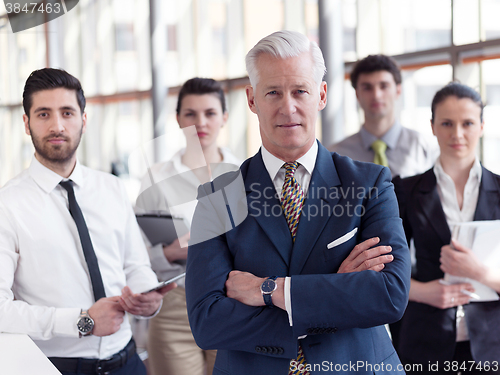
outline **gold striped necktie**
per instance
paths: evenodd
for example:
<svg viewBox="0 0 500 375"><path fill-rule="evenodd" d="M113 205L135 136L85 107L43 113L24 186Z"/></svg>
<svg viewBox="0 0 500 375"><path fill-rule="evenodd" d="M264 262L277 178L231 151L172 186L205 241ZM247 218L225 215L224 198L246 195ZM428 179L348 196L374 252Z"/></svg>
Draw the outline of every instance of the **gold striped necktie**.
<svg viewBox="0 0 500 375"><path fill-rule="evenodd" d="M299 164L298 162L290 162L283 165L286 170L285 178L282 190L282 194L281 203L285 217L294 243L298 225L304 200L304 192L294 176ZM297 358L291 360L289 370L289 375L295 375L299 374L304 375L310 375L309 371L300 371L305 368L307 364L303 352L301 345L299 345Z"/></svg>
<svg viewBox="0 0 500 375"><path fill-rule="evenodd" d="M294 174L299 164L298 161L284 164L286 171L284 183L282 189L282 195L281 202L284 214L286 219L292 236L292 240L294 241L296 236L297 228L301 212L304 199L304 195L301 187L295 178Z"/></svg>

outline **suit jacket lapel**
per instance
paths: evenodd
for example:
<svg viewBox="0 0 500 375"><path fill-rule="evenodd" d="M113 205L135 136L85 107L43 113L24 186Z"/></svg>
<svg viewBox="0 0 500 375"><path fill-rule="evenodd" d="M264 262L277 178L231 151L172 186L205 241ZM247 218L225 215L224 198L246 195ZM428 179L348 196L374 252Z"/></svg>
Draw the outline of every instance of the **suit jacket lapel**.
<svg viewBox="0 0 500 375"><path fill-rule="evenodd" d="M433 169L432 169L423 174L419 193L417 196L418 203L430 224L435 230L441 239L446 244L450 242L451 235L437 190L436 179Z"/></svg>
<svg viewBox="0 0 500 375"><path fill-rule="evenodd" d="M318 154L314 170L311 179L298 226L296 239L292 251L290 266L290 275L300 274L318 238L331 216L326 214L322 214L322 207L329 206L323 212L332 212L334 207L339 200L339 196L329 197L330 188L341 185L331 154L319 143Z"/></svg>
<svg viewBox="0 0 500 375"><path fill-rule="evenodd" d="M248 215L254 218L272 242L277 250L288 267L290 263L290 257L292 246L292 238L285 218L281 210L281 205L276 196L276 190L267 171L263 162L260 150L251 160L245 180L245 187L247 195L248 207Z"/></svg>
<svg viewBox="0 0 500 375"><path fill-rule="evenodd" d="M474 221L485 220L493 220L500 217L499 207L500 189L491 172L482 167L482 175L477 205L474 217Z"/></svg>

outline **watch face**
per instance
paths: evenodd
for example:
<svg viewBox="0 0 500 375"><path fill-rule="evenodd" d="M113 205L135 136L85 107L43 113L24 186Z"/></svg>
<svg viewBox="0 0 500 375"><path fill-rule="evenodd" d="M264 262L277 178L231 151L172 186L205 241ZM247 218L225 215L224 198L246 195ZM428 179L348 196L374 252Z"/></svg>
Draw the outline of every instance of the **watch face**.
<svg viewBox="0 0 500 375"><path fill-rule="evenodd" d="M91 332L93 328L94 324L93 320L91 318L87 317L83 317L78 321L77 326L79 331L83 334Z"/></svg>
<svg viewBox="0 0 500 375"><path fill-rule="evenodd" d="M267 294L271 294L276 288L276 284L275 280L269 279L267 279L262 283L261 288L262 293Z"/></svg>

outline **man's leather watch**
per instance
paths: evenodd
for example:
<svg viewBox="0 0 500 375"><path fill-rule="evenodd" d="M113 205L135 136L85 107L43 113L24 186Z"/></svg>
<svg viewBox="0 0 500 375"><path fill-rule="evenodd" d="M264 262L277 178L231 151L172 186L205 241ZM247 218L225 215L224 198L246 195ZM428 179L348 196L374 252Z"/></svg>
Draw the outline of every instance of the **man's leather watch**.
<svg viewBox="0 0 500 375"><path fill-rule="evenodd" d="M277 276L272 276L270 277L269 277L262 283L260 288L262 293L265 304L270 307L274 307L274 305L272 301L272 296L273 292L277 289L277 284L275 280L277 279Z"/></svg>
<svg viewBox="0 0 500 375"><path fill-rule="evenodd" d="M80 337L91 335L92 331L94 327L94 321L90 316L88 313L88 310L84 310L82 309L78 320L76 324L79 332L79 337L82 338Z"/></svg>

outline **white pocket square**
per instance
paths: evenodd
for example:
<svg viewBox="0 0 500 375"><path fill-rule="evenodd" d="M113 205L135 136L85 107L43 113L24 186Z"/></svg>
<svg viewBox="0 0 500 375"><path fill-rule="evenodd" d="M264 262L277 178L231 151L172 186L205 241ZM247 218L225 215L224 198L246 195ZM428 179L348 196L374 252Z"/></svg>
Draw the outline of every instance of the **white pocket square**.
<svg viewBox="0 0 500 375"><path fill-rule="evenodd" d="M333 241L327 245L327 248L330 249L343 243L351 239L357 233L358 229L357 227L351 231L344 235Z"/></svg>

